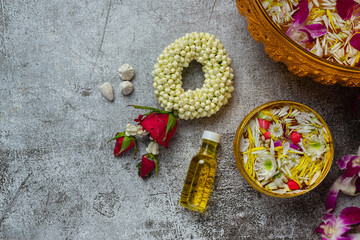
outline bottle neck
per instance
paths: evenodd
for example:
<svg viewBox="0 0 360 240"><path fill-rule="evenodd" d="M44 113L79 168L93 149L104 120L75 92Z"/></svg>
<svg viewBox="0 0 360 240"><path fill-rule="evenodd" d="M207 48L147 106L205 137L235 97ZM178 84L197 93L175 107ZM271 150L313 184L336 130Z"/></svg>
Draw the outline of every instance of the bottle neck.
<svg viewBox="0 0 360 240"><path fill-rule="evenodd" d="M201 154L215 156L218 143L205 139L203 139L201 148L199 152L199 154Z"/></svg>

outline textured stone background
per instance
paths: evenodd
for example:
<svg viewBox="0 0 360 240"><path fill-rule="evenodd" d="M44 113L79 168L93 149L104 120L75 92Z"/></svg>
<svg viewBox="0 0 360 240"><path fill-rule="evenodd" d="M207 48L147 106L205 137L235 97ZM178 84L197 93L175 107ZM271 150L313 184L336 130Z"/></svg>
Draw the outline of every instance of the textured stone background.
<svg viewBox="0 0 360 240"><path fill-rule="evenodd" d="M325 198L332 183L340 173L335 163L328 176L316 190L294 199L276 199L258 193L245 182L236 168L232 150L232 144L238 124L251 109L265 102L275 100L292 100L304 103L315 109L328 123L334 137L336 159L347 153L355 153L360 143L359 120L355 120L350 111L350 103L360 90L334 86L323 86L309 79L297 77L290 73L283 64L275 63L264 52L263 46L252 39L247 30L244 18L239 15L233 0L214 1L198 0L157 1L153 0L107 0L103 1L45 0L0 0L0 39L1 43L0 70L0 239L300 239L319 239L312 232L319 222L324 210ZM129 104L158 106L153 94L151 71L157 57L166 45L191 31L208 32L217 36L225 46L233 61L235 91L229 104L212 118L180 122L177 132L168 149L161 149L159 176L144 181L137 176L136 163L130 153L120 158L112 157L113 143L107 145L106 141L142 111L125 107ZM205 215L180 208L178 201L190 159L198 150L203 129L213 130L222 134L215 187ZM131 96L125 97L120 94L118 86L121 81L117 74L118 66L128 62L136 68L135 90ZM202 85L203 78L200 65L192 64L184 73L185 88L194 88ZM110 81L115 88L115 103L110 103L103 98L97 88L105 81ZM360 206L360 199L341 195L338 206ZM141 152L137 154L138 160L148 143L145 137L140 143Z"/></svg>

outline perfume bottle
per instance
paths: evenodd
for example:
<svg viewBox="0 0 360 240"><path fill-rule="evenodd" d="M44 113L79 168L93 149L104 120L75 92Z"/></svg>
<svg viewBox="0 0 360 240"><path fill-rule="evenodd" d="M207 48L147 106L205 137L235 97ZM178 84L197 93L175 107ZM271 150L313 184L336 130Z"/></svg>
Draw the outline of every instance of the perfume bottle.
<svg viewBox="0 0 360 240"><path fill-rule="evenodd" d="M186 208L200 212L204 212L210 195L213 187L215 176L216 169L217 165L216 160L216 149L221 137L219 134L209 131L204 131L202 138L202 145L198 154L193 157L190 163L189 169L187 174L181 195L180 200L180 205Z"/></svg>

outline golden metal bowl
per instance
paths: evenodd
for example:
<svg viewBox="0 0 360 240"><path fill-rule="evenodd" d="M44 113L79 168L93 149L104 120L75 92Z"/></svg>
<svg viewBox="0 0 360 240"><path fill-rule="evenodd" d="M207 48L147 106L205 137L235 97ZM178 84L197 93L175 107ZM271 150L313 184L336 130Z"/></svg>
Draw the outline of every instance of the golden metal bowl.
<svg viewBox="0 0 360 240"><path fill-rule="evenodd" d="M265 9L262 6L260 0L236 0L238 11L247 19L248 25L248 29L253 38L264 45L266 53L275 61L285 63L290 71L299 76L308 76L313 78L314 80L323 84L331 85L338 83L344 86L353 87L360 87L360 68L346 66L331 62L317 56L304 49L287 36L271 19L267 14Z"/></svg>
<svg viewBox="0 0 360 240"><path fill-rule="evenodd" d="M256 108L249 113L243 120L239 126L237 130L235 139L233 145L233 150L237 167L243 177L252 187L258 191L267 195L282 198L288 198L298 196L308 192L315 188L321 183L328 173L331 167L333 159L334 154L333 139L329 129L326 123L321 116L309 107L303 104L295 102L289 101L275 101L266 103ZM243 158L241 153L240 155L240 142L244 129L248 124L251 119L261 111L266 108L271 107L276 107L285 104L291 106L297 106L307 110L315 114L318 119L323 125L329 134L329 143L330 147L327 161L325 164L324 169L321 176L319 176L315 183L303 192L295 193L283 194L275 193L262 187L258 182L249 176L244 167Z"/></svg>

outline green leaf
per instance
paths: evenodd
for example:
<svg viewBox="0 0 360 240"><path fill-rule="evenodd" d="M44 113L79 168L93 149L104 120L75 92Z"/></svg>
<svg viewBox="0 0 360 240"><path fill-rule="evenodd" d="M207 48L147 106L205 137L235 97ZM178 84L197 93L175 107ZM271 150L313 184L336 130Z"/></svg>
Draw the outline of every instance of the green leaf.
<svg viewBox="0 0 360 240"><path fill-rule="evenodd" d="M117 134L114 138L110 139L107 143L111 142L112 141L120 138L121 137L127 136L125 134L125 132L121 132Z"/></svg>
<svg viewBox="0 0 360 240"><path fill-rule="evenodd" d="M123 140L120 152L115 156L117 156L123 152L124 150L128 148L133 140L134 140L133 137L131 137L125 136Z"/></svg>
<svg viewBox="0 0 360 240"><path fill-rule="evenodd" d="M156 157L152 154L147 154L146 157L151 158L155 163L156 177L158 174L158 161Z"/></svg>
<svg viewBox="0 0 360 240"><path fill-rule="evenodd" d="M173 114L169 114L168 122L167 124L166 133L164 139L161 141L165 141L168 133L175 125L177 120L176 119Z"/></svg>
<svg viewBox="0 0 360 240"><path fill-rule="evenodd" d="M138 174L140 177L140 172L141 162L139 162L136 166L138 169Z"/></svg>
<svg viewBox="0 0 360 240"><path fill-rule="evenodd" d="M144 109L149 110L153 112L164 114L168 114L171 113L163 110L162 110L151 107L142 106L134 105L129 105L127 106L131 106L137 109Z"/></svg>

